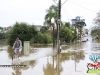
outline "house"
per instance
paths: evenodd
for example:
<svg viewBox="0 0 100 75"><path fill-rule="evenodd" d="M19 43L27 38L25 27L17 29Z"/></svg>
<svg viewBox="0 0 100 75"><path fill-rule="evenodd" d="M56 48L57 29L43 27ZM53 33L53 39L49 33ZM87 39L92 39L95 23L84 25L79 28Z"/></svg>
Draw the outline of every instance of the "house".
<svg viewBox="0 0 100 75"><path fill-rule="evenodd" d="M40 30L42 26L43 25L35 25L35 26L37 29L37 30L41 31Z"/></svg>
<svg viewBox="0 0 100 75"><path fill-rule="evenodd" d="M3 29L0 29L0 33L3 33Z"/></svg>

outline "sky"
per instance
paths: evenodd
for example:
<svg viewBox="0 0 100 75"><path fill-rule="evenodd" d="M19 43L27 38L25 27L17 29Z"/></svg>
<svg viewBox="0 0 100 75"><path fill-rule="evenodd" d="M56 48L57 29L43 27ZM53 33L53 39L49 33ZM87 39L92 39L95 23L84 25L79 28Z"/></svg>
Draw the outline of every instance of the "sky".
<svg viewBox="0 0 100 75"><path fill-rule="evenodd" d="M43 25L44 19L46 12L47 9L53 4L54 4L58 3L58 0L55 0L55 3L54 0L0 0L0 26L5 27L12 26L17 22L26 22L30 24L39 25ZM100 0L61 0L62 4L63 4L61 10L61 20L64 22L71 22L71 19L75 19L76 16L81 16L83 20L84 18L87 25L86 28L89 28L93 26L94 24L92 23L94 18L95 18L98 12L99 12L100 6Z"/></svg>

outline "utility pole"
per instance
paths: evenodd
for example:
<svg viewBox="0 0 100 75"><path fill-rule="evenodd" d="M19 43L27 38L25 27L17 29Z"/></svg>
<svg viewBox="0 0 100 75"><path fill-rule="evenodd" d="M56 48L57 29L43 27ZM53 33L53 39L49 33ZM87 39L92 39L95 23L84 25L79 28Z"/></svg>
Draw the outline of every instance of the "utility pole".
<svg viewBox="0 0 100 75"><path fill-rule="evenodd" d="M57 28L58 26L57 35L57 45L58 53L60 53L60 30L61 18L61 0L59 0L58 5L58 16L57 23L58 21L57 25L58 23Z"/></svg>
<svg viewBox="0 0 100 75"><path fill-rule="evenodd" d="M54 34L54 23L53 25L53 49L55 45Z"/></svg>

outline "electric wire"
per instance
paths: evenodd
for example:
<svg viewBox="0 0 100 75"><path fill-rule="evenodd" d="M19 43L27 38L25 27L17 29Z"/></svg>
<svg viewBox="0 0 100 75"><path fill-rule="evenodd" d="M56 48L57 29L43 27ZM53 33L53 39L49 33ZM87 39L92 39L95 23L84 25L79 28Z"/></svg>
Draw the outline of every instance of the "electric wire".
<svg viewBox="0 0 100 75"><path fill-rule="evenodd" d="M88 10L96 13L98 12L85 7L73 2L68 0L66 0L62 5L66 3L68 1L78 6ZM57 3L53 0L55 4L56 3L57 5Z"/></svg>
<svg viewBox="0 0 100 75"><path fill-rule="evenodd" d="M65 8L61 8L64 10L61 10L65 13L66 17L68 17L68 16L64 9ZM52 1L56 4L57 4L55 1L55 0ZM69 0L66 0L62 5L67 1ZM70 18L67 18L67 20L68 19Z"/></svg>
<svg viewBox="0 0 100 75"><path fill-rule="evenodd" d="M89 5L93 5L94 6L100 7L100 4L97 3L96 4L91 2L85 2L84 0L83 1L81 0L81 2ZM80 0L79 1L77 0L79 2ZM98 5L97 4L98 4Z"/></svg>
<svg viewBox="0 0 100 75"><path fill-rule="evenodd" d="M63 1L65 2L61 4L61 6L67 2L69 0L65 0L67 1Z"/></svg>
<svg viewBox="0 0 100 75"><path fill-rule="evenodd" d="M78 6L91 11L96 13L98 12L85 7L78 4L71 1L68 1Z"/></svg>
<svg viewBox="0 0 100 75"><path fill-rule="evenodd" d="M62 10L65 14L68 19L70 19L72 18L68 18L72 16L68 13L68 12L67 10L67 14L64 8L62 8ZM68 16L69 14L69 17Z"/></svg>

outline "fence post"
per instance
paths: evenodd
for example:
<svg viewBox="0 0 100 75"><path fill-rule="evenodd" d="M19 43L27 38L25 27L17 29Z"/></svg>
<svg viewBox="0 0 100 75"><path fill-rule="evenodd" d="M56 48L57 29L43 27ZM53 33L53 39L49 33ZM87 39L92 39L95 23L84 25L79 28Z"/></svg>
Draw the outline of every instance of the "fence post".
<svg viewBox="0 0 100 75"><path fill-rule="evenodd" d="M27 56L29 55L30 49L30 41L24 41L24 55Z"/></svg>

